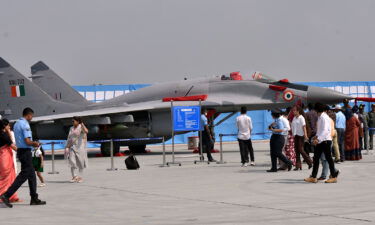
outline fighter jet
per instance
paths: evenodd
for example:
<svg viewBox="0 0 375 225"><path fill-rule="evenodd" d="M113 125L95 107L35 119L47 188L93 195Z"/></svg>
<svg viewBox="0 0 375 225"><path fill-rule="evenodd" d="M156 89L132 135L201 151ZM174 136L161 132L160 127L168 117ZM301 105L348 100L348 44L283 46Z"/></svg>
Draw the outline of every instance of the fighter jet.
<svg viewBox="0 0 375 225"><path fill-rule="evenodd" d="M171 138L171 99L175 105L197 105L200 99L203 107L217 113L236 112L244 105L250 110L267 110L275 108L285 108L296 104L321 102L332 104L339 103L346 99L355 99L350 96L328 89L290 83L287 79L278 81L256 77L244 80L239 72L216 76L161 83L152 85L114 98L100 103L90 103L75 94L68 90L71 97L56 96L43 90L20 73L0 57L0 114L8 119L15 120L21 116L23 108L30 107L36 112L31 126L36 139L61 140L66 139L72 116L81 116L89 129L88 139L92 141L112 138L116 139L154 137L160 137ZM147 144L161 142L157 140L137 140L137 141L116 142L115 151L118 151L120 146L128 145L131 150L138 151L144 150ZM33 65L32 72L34 81L45 72L49 72L49 68L42 65L37 66ZM105 143L101 147L102 153L108 156L109 144ZM66 87L61 89L66 91Z"/></svg>

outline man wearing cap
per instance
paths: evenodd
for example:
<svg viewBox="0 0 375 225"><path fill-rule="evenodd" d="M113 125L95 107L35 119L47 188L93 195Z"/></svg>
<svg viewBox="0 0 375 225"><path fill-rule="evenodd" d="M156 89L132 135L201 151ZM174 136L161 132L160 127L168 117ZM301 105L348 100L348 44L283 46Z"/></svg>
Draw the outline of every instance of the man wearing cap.
<svg viewBox="0 0 375 225"><path fill-rule="evenodd" d="M368 121L369 132L370 140L370 150L373 150L373 136L375 132L375 104L372 104L371 107L373 109L369 112L367 118L368 118L367 122Z"/></svg>
<svg viewBox="0 0 375 225"><path fill-rule="evenodd" d="M344 146L345 136L346 122L346 118L341 109L341 107L340 105L336 105L335 108L336 116L336 120L335 127L336 125L337 136L340 154L340 161L343 162L344 162L345 158L345 151Z"/></svg>

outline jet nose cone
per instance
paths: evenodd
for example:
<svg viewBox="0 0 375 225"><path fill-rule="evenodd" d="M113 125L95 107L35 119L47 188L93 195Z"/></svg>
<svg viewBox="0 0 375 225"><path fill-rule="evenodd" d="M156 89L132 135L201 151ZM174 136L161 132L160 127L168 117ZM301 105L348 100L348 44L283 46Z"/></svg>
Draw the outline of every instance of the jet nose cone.
<svg viewBox="0 0 375 225"><path fill-rule="evenodd" d="M307 95L307 102L310 103L316 103L318 102L328 104L333 104L340 103L345 99L352 99L354 98L350 96L327 88L323 88L319 87L309 86L308 92Z"/></svg>

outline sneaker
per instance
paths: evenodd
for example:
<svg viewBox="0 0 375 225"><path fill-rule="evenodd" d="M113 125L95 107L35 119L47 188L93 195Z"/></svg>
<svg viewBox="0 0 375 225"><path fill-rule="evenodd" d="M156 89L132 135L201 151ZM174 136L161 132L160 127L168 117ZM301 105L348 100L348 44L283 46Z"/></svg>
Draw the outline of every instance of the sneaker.
<svg viewBox="0 0 375 225"><path fill-rule="evenodd" d="M244 167L248 167L249 164L248 163L244 163Z"/></svg>
<svg viewBox="0 0 375 225"><path fill-rule="evenodd" d="M0 198L0 199L4 205L5 204L8 208L12 208L14 206L10 203L9 199L9 197L8 199L5 195L1 195Z"/></svg>
<svg viewBox="0 0 375 225"><path fill-rule="evenodd" d="M242 163L241 167L244 167L245 165L245 163Z"/></svg>
<svg viewBox="0 0 375 225"><path fill-rule="evenodd" d="M304 181L306 182L313 183L317 183L318 182L317 178L309 177L310 178L305 178Z"/></svg>
<svg viewBox="0 0 375 225"><path fill-rule="evenodd" d="M250 164L250 166L255 166L255 164L253 160Z"/></svg>
<svg viewBox="0 0 375 225"><path fill-rule="evenodd" d="M44 183L42 183L37 186L39 187L45 187L47 185Z"/></svg>
<svg viewBox="0 0 375 225"><path fill-rule="evenodd" d="M327 180L326 179L325 183L337 183L337 178L331 178Z"/></svg>
<svg viewBox="0 0 375 225"><path fill-rule="evenodd" d="M267 172L277 172L279 170L275 169L269 169L271 170L267 170Z"/></svg>
<svg viewBox="0 0 375 225"><path fill-rule="evenodd" d="M83 182L83 178L79 177L78 177L76 182L78 183L82 183Z"/></svg>
<svg viewBox="0 0 375 225"><path fill-rule="evenodd" d="M30 204L31 205L46 205L46 201L43 201L39 199L31 199Z"/></svg>

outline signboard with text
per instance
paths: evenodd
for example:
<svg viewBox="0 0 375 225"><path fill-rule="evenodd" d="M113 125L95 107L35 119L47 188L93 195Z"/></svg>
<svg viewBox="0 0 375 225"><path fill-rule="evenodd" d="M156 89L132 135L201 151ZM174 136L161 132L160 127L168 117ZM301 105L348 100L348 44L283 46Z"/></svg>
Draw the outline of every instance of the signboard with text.
<svg viewBox="0 0 375 225"><path fill-rule="evenodd" d="M173 119L174 117L173 125L174 131L198 131L200 128L200 107L198 106L174 106L173 109Z"/></svg>

